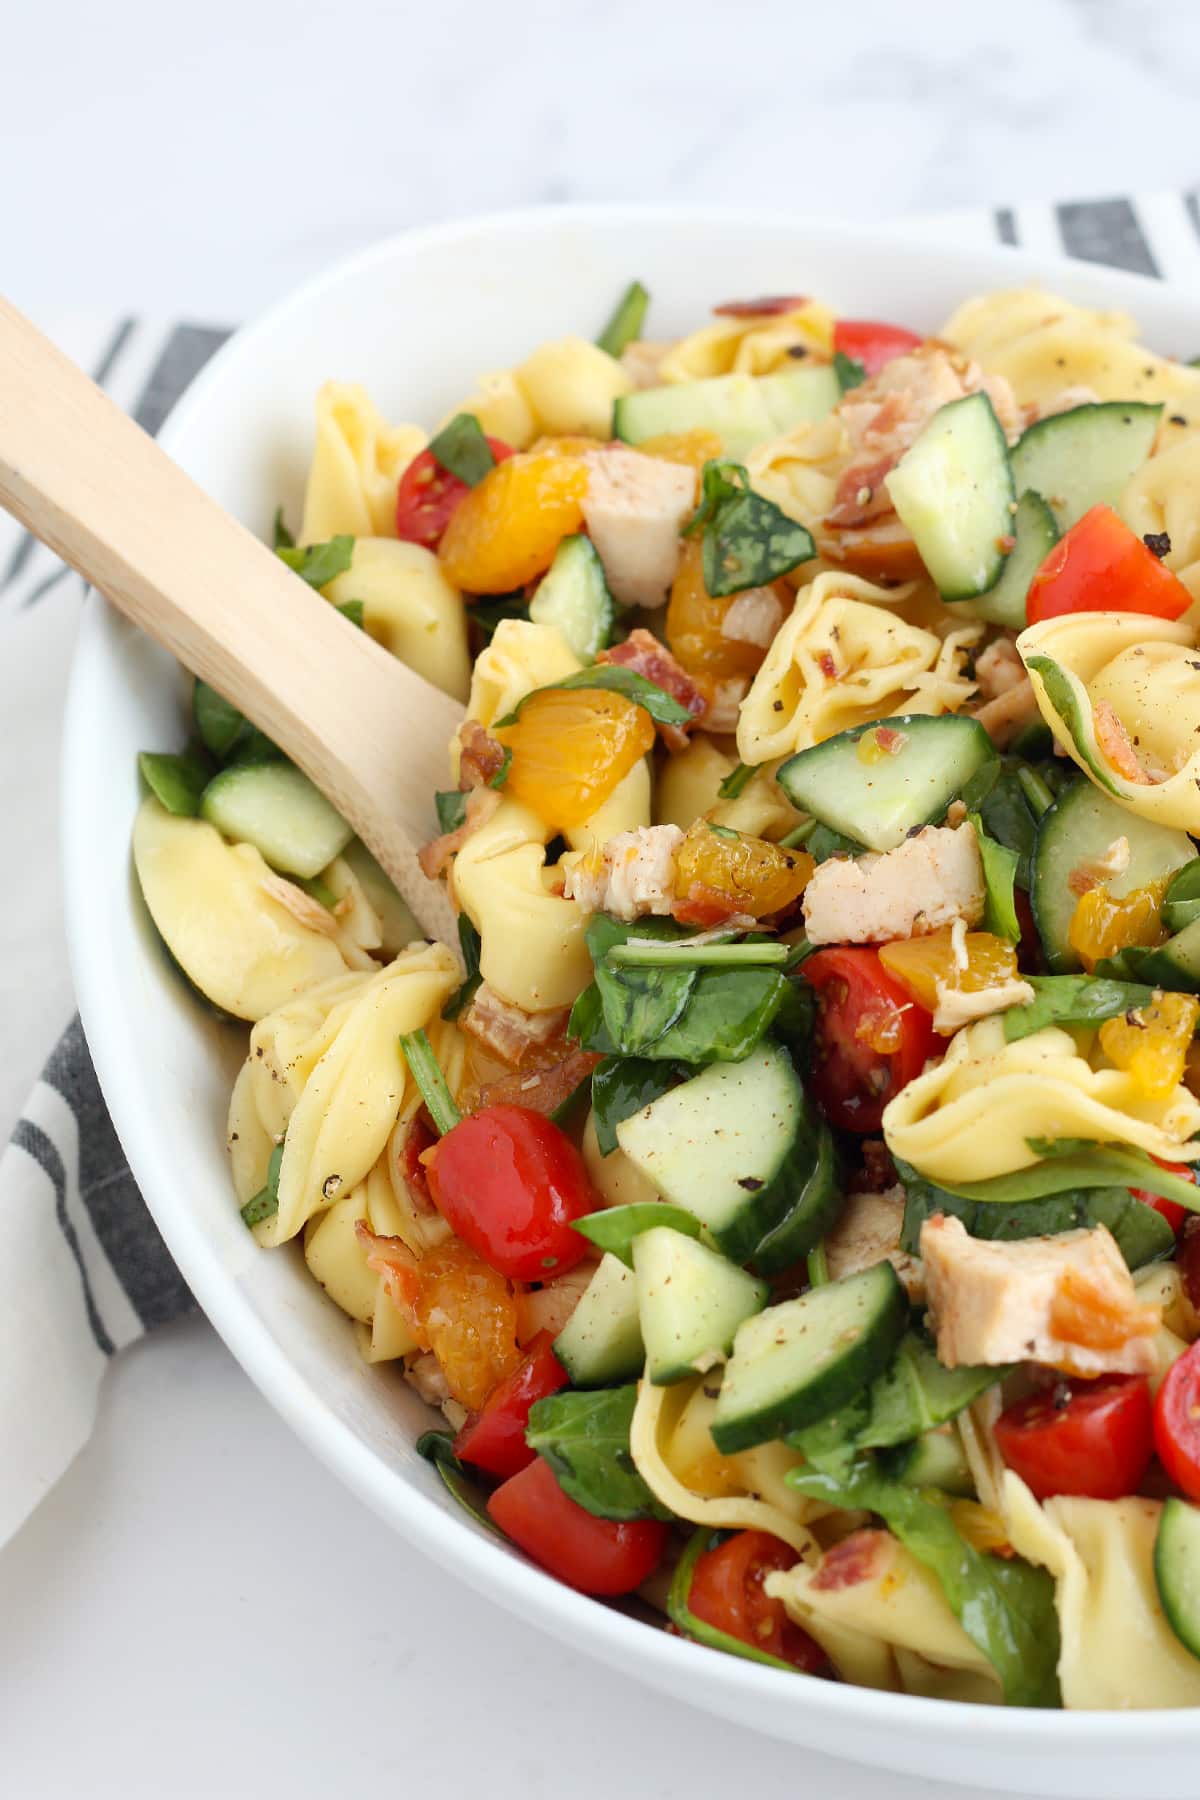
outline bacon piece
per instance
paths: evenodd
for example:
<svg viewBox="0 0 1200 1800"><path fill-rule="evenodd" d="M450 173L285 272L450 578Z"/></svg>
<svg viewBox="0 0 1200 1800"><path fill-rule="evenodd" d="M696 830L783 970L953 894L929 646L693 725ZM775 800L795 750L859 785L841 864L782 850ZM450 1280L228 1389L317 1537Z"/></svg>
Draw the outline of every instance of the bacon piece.
<svg viewBox="0 0 1200 1800"><path fill-rule="evenodd" d="M419 1283L417 1260L400 1237L375 1235L363 1219L355 1223L356 1236L367 1252L367 1267L384 1277L384 1285L388 1298L396 1307L421 1348L430 1349L430 1338L418 1323L417 1306Z"/></svg>
<svg viewBox="0 0 1200 1800"><path fill-rule="evenodd" d="M501 802L500 791L487 787L473 787L468 794L464 822L453 831L434 838L418 851L418 860L424 874L432 881L445 871L453 857L472 834L491 818Z"/></svg>
<svg viewBox="0 0 1200 1800"><path fill-rule="evenodd" d="M475 720L465 720L459 730L460 758L460 787L468 790L488 786L504 767L508 751Z"/></svg>
<svg viewBox="0 0 1200 1800"><path fill-rule="evenodd" d="M808 296L788 295L776 295L724 302L714 306L712 310L718 316L737 318L750 318L775 316L797 310L808 304Z"/></svg>
<svg viewBox="0 0 1200 1800"><path fill-rule="evenodd" d="M813 1591L836 1591L875 1579L883 1574L883 1566L890 1557L895 1541L888 1532L877 1528L864 1528L853 1532L826 1552L810 1585Z"/></svg>
<svg viewBox="0 0 1200 1800"><path fill-rule="evenodd" d="M461 1028L513 1069L519 1068L533 1050L563 1036L569 1009L563 1008L533 1015L517 1006L506 1002L484 982L480 985L460 1022Z"/></svg>
<svg viewBox="0 0 1200 1800"><path fill-rule="evenodd" d="M894 511L884 479L899 459L901 450L870 461L857 463L847 468L839 479L833 506L826 516L828 524L837 527L859 527Z"/></svg>
<svg viewBox="0 0 1200 1800"><path fill-rule="evenodd" d="M399 1149L396 1164L415 1211L420 1214L435 1214L436 1210L429 1187L425 1165L423 1159L437 1141L436 1134L421 1111L410 1121Z"/></svg>
<svg viewBox="0 0 1200 1800"><path fill-rule="evenodd" d="M627 667L664 690L697 720L705 711L705 699L700 689L669 650L645 628L636 628L624 642L598 653L597 662ZM659 730L668 749L678 751L687 746L687 726L660 726Z"/></svg>
<svg viewBox="0 0 1200 1800"><path fill-rule="evenodd" d="M476 1110L499 1104L519 1105L548 1116L555 1112L575 1091L602 1059L598 1054L575 1048L540 1066L517 1071L480 1086Z"/></svg>
<svg viewBox="0 0 1200 1800"><path fill-rule="evenodd" d="M1094 726L1096 741L1109 764L1123 777L1130 782L1147 785L1151 784L1151 778L1138 759L1127 731L1110 703L1101 699L1094 706Z"/></svg>

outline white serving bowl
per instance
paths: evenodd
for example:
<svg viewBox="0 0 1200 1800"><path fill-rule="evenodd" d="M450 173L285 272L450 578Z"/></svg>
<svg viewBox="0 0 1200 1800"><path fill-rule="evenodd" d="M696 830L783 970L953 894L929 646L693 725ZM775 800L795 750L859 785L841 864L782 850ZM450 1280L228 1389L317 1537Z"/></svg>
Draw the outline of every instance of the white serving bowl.
<svg viewBox="0 0 1200 1800"><path fill-rule="evenodd" d="M63 807L68 926L79 1005L106 1098L140 1189L197 1299L253 1381L325 1463L407 1538L492 1599L653 1686L761 1732L871 1764L974 1784L1064 1796L1195 1795L1200 1713L1069 1714L993 1709L899 1696L791 1676L699 1648L559 1586L462 1515L412 1445L429 1414L394 1374L361 1363L350 1326L289 1253L262 1253L237 1216L225 1161L224 1124L229 1088L245 1037L213 1023L167 966L134 886L128 840L138 797L136 752L176 745L184 731L179 675L170 659L93 595L84 618L66 718ZM166 448L228 511L265 536L278 502L297 520L317 386L330 377L363 381L386 416L435 424L484 371L507 366L544 338L595 332L632 276L652 291L652 336L671 337L701 322L714 300L800 289L830 302L839 312L934 328L969 293L1035 280L1081 301L1130 308L1154 347L1185 357L1200 349L1200 306L1169 287L1092 266L1033 258L1009 249L927 249L886 233L719 212L608 207L533 211L412 233L379 246L313 282L226 344L189 390L161 433Z"/></svg>

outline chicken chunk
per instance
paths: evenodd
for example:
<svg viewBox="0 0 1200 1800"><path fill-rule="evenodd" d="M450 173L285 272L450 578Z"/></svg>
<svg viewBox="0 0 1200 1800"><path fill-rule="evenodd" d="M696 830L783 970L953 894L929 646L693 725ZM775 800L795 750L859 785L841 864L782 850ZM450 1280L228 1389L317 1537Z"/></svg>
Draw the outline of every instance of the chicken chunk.
<svg viewBox="0 0 1200 1800"><path fill-rule="evenodd" d="M691 469L623 448L606 448L587 455L589 474L583 509L585 525L604 566L609 587L619 603L651 609L664 605L678 568L681 528L695 509L695 475Z"/></svg>
<svg viewBox="0 0 1200 1800"><path fill-rule="evenodd" d="M668 915L674 902L675 854L685 835L679 827L669 823L622 832L609 840L598 854L590 854L566 870L564 894L576 900L588 911L605 912L629 922L646 915Z"/></svg>
<svg viewBox="0 0 1200 1800"><path fill-rule="evenodd" d="M959 1219L938 1214L923 1225L920 1242L930 1314L936 1326L938 1355L944 1366L997 1365L1030 1360L1075 1376L1092 1377L1107 1373L1151 1373L1156 1366L1153 1338L1161 1323L1160 1308L1140 1304L1129 1270L1113 1237L1104 1226L1015 1241L988 1241L971 1237Z"/></svg>
<svg viewBox="0 0 1200 1800"><path fill-rule="evenodd" d="M884 1260L891 1262L912 1300L918 1302L923 1298L923 1276L920 1262L900 1248L905 1202L904 1188L898 1184L885 1191L860 1193L850 1196L841 1215L824 1241L829 1274L834 1280L862 1271Z"/></svg>
<svg viewBox="0 0 1200 1800"><path fill-rule="evenodd" d="M827 860L818 866L804 894L803 906L808 938L811 943L881 943L930 933L961 919L971 927L983 918L986 886L976 836L969 823L953 827L926 827L890 852Z"/></svg>

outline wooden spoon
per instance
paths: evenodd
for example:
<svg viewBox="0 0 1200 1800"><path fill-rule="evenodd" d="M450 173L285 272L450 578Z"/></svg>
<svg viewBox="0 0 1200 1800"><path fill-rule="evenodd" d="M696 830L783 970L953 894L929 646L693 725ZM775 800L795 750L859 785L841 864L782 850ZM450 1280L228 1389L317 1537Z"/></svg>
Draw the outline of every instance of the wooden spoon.
<svg viewBox="0 0 1200 1800"><path fill-rule="evenodd" d="M122 611L243 712L310 777L370 848L430 934L456 945L453 915L444 888L424 877L416 860L416 846L433 831L432 793L446 780L448 740L462 717L462 706L402 664L345 619L207 495L71 361L0 296L0 503Z"/></svg>

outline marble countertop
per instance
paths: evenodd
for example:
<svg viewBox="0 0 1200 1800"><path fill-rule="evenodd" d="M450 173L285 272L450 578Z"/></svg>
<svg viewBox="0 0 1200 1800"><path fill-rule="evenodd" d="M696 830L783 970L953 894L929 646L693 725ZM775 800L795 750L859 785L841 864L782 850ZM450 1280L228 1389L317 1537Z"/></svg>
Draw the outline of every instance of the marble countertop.
<svg viewBox="0 0 1200 1800"><path fill-rule="evenodd" d="M859 0L855 8L600 0L586 8L529 0L518 9L454 0L436 7L211 0L202 13L133 0L99 8L20 7L6 23L2 245L5 288L33 314L136 312L232 324L334 259L406 225L500 207L559 200L715 201L871 220L1187 186L1195 179L1195 94L1200 84L1200 10L1186 0L1012 0L1001 10L950 0ZM693 1713L565 1651L437 1573L330 1480L267 1408L206 1325L197 1319L137 1347L111 1370L93 1443L0 1560L0 1785L17 1800L308 1796L422 1787L524 1800L564 1793L702 1800L752 1780L759 1800L809 1789L834 1800L913 1800L929 1786L802 1754ZM54 742L77 603L72 591L19 621L1 672L0 808L22 860L0 911L0 1135L4 1133L72 1003L60 925Z"/></svg>

